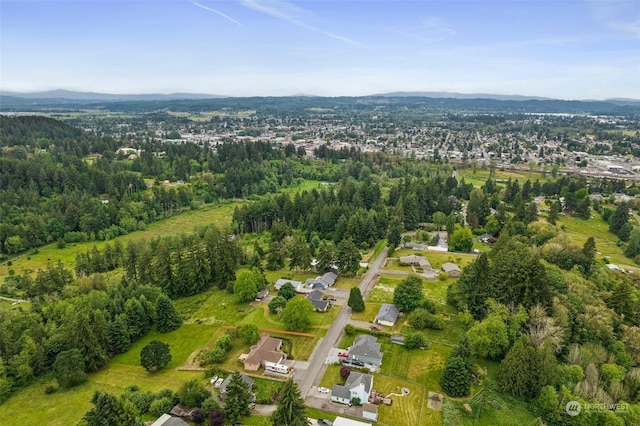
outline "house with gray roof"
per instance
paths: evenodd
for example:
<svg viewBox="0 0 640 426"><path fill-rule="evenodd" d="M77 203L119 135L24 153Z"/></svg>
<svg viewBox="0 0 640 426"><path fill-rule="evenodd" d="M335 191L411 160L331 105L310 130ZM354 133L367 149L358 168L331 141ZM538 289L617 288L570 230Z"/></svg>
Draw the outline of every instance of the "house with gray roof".
<svg viewBox="0 0 640 426"><path fill-rule="evenodd" d="M151 424L151 426L189 426L185 421L178 417L174 417L169 414L164 414L159 417L156 421Z"/></svg>
<svg viewBox="0 0 640 426"><path fill-rule="evenodd" d="M394 304L383 303L380 308L375 320L378 324L393 327L399 316L400 312L396 305Z"/></svg>
<svg viewBox="0 0 640 426"><path fill-rule="evenodd" d="M275 283L274 287L276 291L277 290L281 290L280 289L284 284L289 283L298 291L301 287L302 286L302 282L293 280L283 279L278 279Z"/></svg>
<svg viewBox="0 0 640 426"><path fill-rule="evenodd" d="M381 351L381 345L374 336L364 334L357 337L349 350L349 359L360 361L372 366L381 366L383 355Z"/></svg>
<svg viewBox="0 0 640 426"><path fill-rule="evenodd" d="M455 264L450 262L447 262L442 264L442 270L447 273L448 277L454 278L455 277L459 277L461 273L461 270L459 266Z"/></svg>
<svg viewBox="0 0 640 426"><path fill-rule="evenodd" d="M359 398L360 403L367 403L369 400L369 396L373 387L373 376L366 374L352 371L346 381L344 385L334 385L332 389L331 401L345 404L349 404L354 398Z"/></svg>
<svg viewBox="0 0 640 426"><path fill-rule="evenodd" d="M306 299L310 301L314 306L315 310L319 312L326 312L329 306L329 301L323 299L324 295L320 290L314 290L307 294Z"/></svg>
<svg viewBox="0 0 640 426"><path fill-rule="evenodd" d="M232 374L229 374L225 380L222 383L219 389L221 398L225 398L224 397L226 393L226 389L232 377ZM248 385L248 390L251 392L254 384L254 380L250 377L244 374L241 374L241 377L244 382Z"/></svg>

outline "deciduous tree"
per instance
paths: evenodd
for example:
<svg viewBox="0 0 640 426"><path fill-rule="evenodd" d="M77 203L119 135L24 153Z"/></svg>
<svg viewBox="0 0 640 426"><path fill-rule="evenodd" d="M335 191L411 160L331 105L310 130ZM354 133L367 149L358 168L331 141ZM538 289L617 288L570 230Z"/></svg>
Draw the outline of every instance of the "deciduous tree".
<svg viewBox="0 0 640 426"><path fill-rule="evenodd" d="M311 316L314 308L311 302L305 298L300 297L296 297L288 301L282 313L282 319L287 330L304 332L304 331L308 330L311 324Z"/></svg>
<svg viewBox="0 0 640 426"><path fill-rule="evenodd" d="M153 340L142 349L140 355L140 363L149 373L163 369L170 362L172 358L169 345L157 340Z"/></svg>
<svg viewBox="0 0 640 426"><path fill-rule="evenodd" d="M394 291L393 302L398 308L401 311L407 313L412 311L420 306L424 298L422 290L422 279L415 274L411 274L399 284Z"/></svg>

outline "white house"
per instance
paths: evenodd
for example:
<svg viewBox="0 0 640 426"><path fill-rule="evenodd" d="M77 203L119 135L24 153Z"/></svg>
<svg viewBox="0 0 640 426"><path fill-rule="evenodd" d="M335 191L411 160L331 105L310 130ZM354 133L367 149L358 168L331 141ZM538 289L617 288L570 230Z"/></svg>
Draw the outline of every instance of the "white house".
<svg viewBox="0 0 640 426"><path fill-rule="evenodd" d="M346 381L344 385L334 385L331 394L331 401L345 404L349 404L353 399L358 398L361 403L367 403L373 386L373 376L367 374L355 372L352 371Z"/></svg>

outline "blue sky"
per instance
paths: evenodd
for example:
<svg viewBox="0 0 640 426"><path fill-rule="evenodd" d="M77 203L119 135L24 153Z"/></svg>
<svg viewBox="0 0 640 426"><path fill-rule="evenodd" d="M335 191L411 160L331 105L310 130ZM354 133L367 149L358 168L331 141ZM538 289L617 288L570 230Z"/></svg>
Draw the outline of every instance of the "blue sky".
<svg viewBox="0 0 640 426"><path fill-rule="evenodd" d="M617 1L539 0L535 1L325 0L282 1L278 0L131 0L125 1L107 0L0 0L0 89L22 91L62 89L111 93L154 93L193 92L235 96L311 94L331 96L362 95L393 91L444 91L532 95L568 99L599 99L621 97L640 98L640 1Z"/></svg>

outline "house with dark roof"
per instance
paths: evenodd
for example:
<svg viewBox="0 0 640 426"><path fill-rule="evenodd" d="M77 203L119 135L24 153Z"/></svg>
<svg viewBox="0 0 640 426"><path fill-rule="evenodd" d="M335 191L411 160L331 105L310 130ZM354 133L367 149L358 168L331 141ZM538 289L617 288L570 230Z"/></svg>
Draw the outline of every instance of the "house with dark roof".
<svg viewBox="0 0 640 426"><path fill-rule="evenodd" d="M373 376L366 374L352 371L346 381L344 385L333 385L331 396L331 401L345 404L349 404L354 398L358 398L361 403L367 403L369 400L369 396L373 387Z"/></svg>
<svg viewBox="0 0 640 426"><path fill-rule="evenodd" d="M226 389L232 377L232 374L229 374L225 380L222 383L219 389L221 398L225 398L224 397L226 393ZM254 380L250 377L244 374L240 374L243 381L247 384L248 388L248 389L251 393L254 383Z"/></svg>
<svg viewBox="0 0 640 426"><path fill-rule="evenodd" d="M374 336L365 334L357 336L353 344L349 350L349 359L360 361L372 366L381 366L383 355L381 351L381 345Z"/></svg>
<svg viewBox="0 0 640 426"><path fill-rule="evenodd" d="M377 324L393 327L399 316L400 312L396 305L394 304L383 303L380 308L375 320Z"/></svg>
<svg viewBox="0 0 640 426"><path fill-rule="evenodd" d="M334 285L334 284L337 279L337 275L333 272L328 272L315 278L311 278L307 279L305 283L305 287L312 289L325 289Z"/></svg>
<svg viewBox="0 0 640 426"><path fill-rule="evenodd" d="M249 354L240 354L239 361L243 362L245 371L256 371L267 362L279 364L286 358L286 354L280 351L283 341L280 339L270 337L265 332L258 343L250 348Z"/></svg>
<svg viewBox="0 0 640 426"><path fill-rule="evenodd" d="M310 301L314 306L315 310L319 312L326 312L330 304L328 300L323 300L324 294L318 290L314 290L307 294L306 299Z"/></svg>

